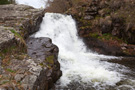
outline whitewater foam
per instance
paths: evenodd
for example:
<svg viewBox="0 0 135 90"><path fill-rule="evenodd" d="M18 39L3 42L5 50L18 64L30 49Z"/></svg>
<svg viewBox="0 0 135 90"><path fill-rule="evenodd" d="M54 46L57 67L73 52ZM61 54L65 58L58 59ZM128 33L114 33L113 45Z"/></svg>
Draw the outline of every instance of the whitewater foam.
<svg viewBox="0 0 135 90"><path fill-rule="evenodd" d="M112 64L105 61L101 61L101 59L109 59L116 58L116 57L101 55L96 54L98 53L93 53L92 51L88 50L82 40L78 37L77 33L76 24L72 17L69 15L65 15L53 13L46 13L43 19L40 30L35 34L35 37L47 37L51 38L53 43L57 45L59 48L59 54L58 59L60 63L63 74L61 78L60 79L60 86L66 86L72 82L75 81L81 83L93 83L93 85L97 85L101 84L108 85L114 85L121 80L121 79L123 75L112 69L109 69L116 66L116 64Z"/></svg>

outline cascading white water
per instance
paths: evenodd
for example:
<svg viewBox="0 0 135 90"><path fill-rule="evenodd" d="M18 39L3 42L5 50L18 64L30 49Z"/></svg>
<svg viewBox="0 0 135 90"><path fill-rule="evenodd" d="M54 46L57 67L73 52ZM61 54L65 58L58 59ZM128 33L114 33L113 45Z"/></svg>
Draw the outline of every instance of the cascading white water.
<svg viewBox="0 0 135 90"><path fill-rule="evenodd" d="M78 37L77 32L75 21L73 20L71 16L67 15L58 14L54 13L46 13L42 23L41 26L40 30L35 34L35 37L47 37L51 38L53 43L57 45L59 48L59 54L58 59L61 65L61 69L63 73L62 77L60 79L60 86L66 86L73 82L79 82L80 84L82 83L86 85L90 83L92 83L94 87L95 86L102 85L100 86L109 85L113 86L118 82L119 82L123 76L123 75L114 70L113 67L117 67L117 64L112 64L105 61L101 61L101 59L106 59L115 58L115 57L100 55L99 55L96 53L94 53L87 49L85 45L82 40Z"/></svg>

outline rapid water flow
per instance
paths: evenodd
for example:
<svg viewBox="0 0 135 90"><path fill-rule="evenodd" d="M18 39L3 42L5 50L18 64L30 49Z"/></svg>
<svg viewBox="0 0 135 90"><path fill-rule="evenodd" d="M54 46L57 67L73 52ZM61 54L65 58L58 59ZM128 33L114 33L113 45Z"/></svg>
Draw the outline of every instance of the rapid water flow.
<svg viewBox="0 0 135 90"><path fill-rule="evenodd" d="M107 90L107 87L109 86L109 88L113 86L116 86L116 83L120 82L124 77L124 75L119 72L126 70L118 67L123 67L116 64L109 63L106 61L100 61L104 59L109 59L116 58L116 57L101 55L98 54L93 52L90 50L88 50L82 40L82 39L79 38L77 34L77 29L76 24L72 17L69 15L65 15L53 13L46 13L43 19L40 30L39 30L35 35L36 38L41 37L47 37L51 38L53 43L57 45L59 48L59 54L58 59L60 63L63 74L59 81L58 81L56 86L61 87L66 87L70 89L63 89L66 90L98 90L102 89L103 90ZM130 89L124 89L127 90L134 90L132 86ZM117 87L117 90L124 90L122 89L118 89ZM114 87L112 90L115 90ZM62 89L57 89L60 90L64 90ZM74 89L72 88L77 87ZM121 88L120 85L119 88ZM111 90L112 89L108 89L109 90Z"/></svg>

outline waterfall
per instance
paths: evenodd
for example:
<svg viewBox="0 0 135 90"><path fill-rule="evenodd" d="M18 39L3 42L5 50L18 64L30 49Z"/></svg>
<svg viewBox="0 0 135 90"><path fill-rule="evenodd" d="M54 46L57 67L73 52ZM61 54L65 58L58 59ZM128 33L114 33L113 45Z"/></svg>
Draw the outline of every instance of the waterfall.
<svg viewBox="0 0 135 90"><path fill-rule="evenodd" d="M59 86L63 87L67 87L69 85L74 82L78 83L84 87L92 85L92 87L99 87L96 90L103 88L106 86L115 86L117 82L119 82L123 77L123 75L117 71L121 70L123 70L118 68L119 66L120 65L116 64L109 63L105 61L101 61L101 59L109 59L116 58L116 57L101 55L98 54L93 52L90 50L88 50L82 40L82 39L79 38L77 32L76 24L72 17L69 15L65 15L53 13L46 13L43 19L40 29L35 35L36 39L38 37L47 37L51 38L53 43L57 45L59 48L59 54L58 59L60 63L63 74L59 81ZM82 89L85 90L87 89Z"/></svg>

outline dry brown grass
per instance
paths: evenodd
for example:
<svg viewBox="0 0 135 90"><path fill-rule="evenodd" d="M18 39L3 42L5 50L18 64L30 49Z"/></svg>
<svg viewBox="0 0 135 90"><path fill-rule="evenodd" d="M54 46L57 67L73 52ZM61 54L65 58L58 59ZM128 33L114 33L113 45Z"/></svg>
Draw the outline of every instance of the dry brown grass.
<svg viewBox="0 0 135 90"><path fill-rule="evenodd" d="M74 9L78 7L79 6L81 6L85 4L88 4L92 1L90 0L54 0L53 2L49 1L48 0L49 7L46 8L46 12L51 12L58 13L62 13L66 12L69 8L74 8Z"/></svg>
<svg viewBox="0 0 135 90"><path fill-rule="evenodd" d="M67 0L55 0L53 2L49 1L48 0L49 7L46 8L47 13L48 12L61 13L65 12L69 7L69 2L68 4Z"/></svg>

